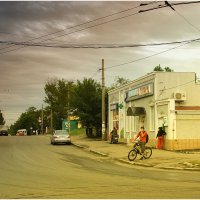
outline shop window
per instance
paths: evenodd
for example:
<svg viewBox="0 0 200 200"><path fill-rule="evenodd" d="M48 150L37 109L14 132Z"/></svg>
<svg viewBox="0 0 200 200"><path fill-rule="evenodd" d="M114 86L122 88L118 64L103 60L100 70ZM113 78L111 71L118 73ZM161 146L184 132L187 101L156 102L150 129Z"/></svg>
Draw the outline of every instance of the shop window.
<svg viewBox="0 0 200 200"><path fill-rule="evenodd" d="M119 111L117 110L113 110L113 127L117 127L115 128L119 129Z"/></svg>
<svg viewBox="0 0 200 200"><path fill-rule="evenodd" d="M113 127L116 127L117 131L119 128L119 121L113 121Z"/></svg>
<svg viewBox="0 0 200 200"><path fill-rule="evenodd" d="M119 116L119 111L117 110L113 110L113 120L117 120L118 122Z"/></svg>

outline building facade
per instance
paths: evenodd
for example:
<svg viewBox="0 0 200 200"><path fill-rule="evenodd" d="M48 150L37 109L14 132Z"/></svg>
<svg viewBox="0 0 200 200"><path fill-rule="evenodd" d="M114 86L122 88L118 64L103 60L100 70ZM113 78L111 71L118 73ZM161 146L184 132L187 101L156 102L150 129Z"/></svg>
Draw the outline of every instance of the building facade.
<svg viewBox="0 0 200 200"><path fill-rule="evenodd" d="M166 135L164 141L164 149L171 150L196 149L200 149L200 84L197 79L195 73L191 72L152 72L129 83L113 90L109 91L108 128L110 133L114 126L118 129L118 133L121 139L128 143L138 132L141 126L144 126L148 133L150 138L149 142L152 146L156 147L156 138L158 127L163 126L167 134Z"/></svg>

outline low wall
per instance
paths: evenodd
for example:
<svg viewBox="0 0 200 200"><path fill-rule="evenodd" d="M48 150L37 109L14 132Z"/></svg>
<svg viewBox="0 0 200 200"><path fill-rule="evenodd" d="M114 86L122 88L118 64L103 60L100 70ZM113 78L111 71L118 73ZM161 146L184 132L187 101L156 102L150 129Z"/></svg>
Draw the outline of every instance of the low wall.
<svg viewBox="0 0 200 200"><path fill-rule="evenodd" d="M189 150L200 149L200 139L181 139L177 140L166 140L164 146L165 149L170 150Z"/></svg>
<svg viewBox="0 0 200 200"><path fill-rule="evenodd" d="M162 149L171 150L191 150L200 149L200 139L185 139L173 140L169 140L165 139L164 142L164 148ZM148 146L152 146L150 147L156 148L157 144L157 139L150 139L147 145ZM130 143L133 141L129 140L129 144Z"/></svg>

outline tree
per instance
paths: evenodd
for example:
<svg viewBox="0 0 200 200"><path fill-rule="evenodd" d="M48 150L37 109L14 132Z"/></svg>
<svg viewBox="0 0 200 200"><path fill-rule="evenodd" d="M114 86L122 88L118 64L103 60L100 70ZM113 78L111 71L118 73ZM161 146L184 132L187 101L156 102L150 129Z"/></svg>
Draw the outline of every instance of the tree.
<svg viewBox="0 0 200 200"><path fill-rule="evenodd" d="M48 111L49 109L49 117L52 109L53 119L53 128L56 129L61 129L62 127L62 119L66 118L67 117L67 113L69 109L69 101L70 87L68 86L72 85L72 82L67 82L66 80L62 79L63 80L53 79L49 79L45 85L45 88L44 88L46 95L44 102L45 102L49 105L47 109Z"/></svg>
<svg viewBox="0 0 200 200"><path fill-rule="evenodd" d="M163 69L167 72L173 72L175 70L173 70L168 67L166 67Z"/></svg>
<svg viewBox="0 0 200 200"><path fill-rule="evenodd" d="M118 76L116 77L115 78L115 83L112 84L110 88L111 89L113 89L121 86L128 83L129 82L131 81L129 80Z"/></svg>
<svg viewBox="0 0 200 200"><path fill-rule="evenodd" d="M78 79L77 84L74 85L72 92L72 99L71 104L74 109L77 108L77 110L76 114L80 119L81 123L87 128L90 128L95 127L97 135L98 136L100 136L99 130L101 129L101 106L102 108L101 101L101 94L102 92L101 85L92 79L90 77L89 79L85 78L84 79L81 83ZM91 136L93 135L88 135Z"/></svg>
<svg viewBox="0 0 200 200"><path fill-rule="evenodd" d="M101 85L97 82L90 78L85 78L82 82L78 80L74 83L64 80L52 79L47 82L45 86L45 90L46 96L44 101L48 104L47 110L52 111L53 115L53 129L61 129L62 123L61 124L62 119L66 118L71 110L77 110L72 114L77 116L81 122L84 127L89 128L95 128L96 136L101 136L101 109L102 105L101 101L102 101L101 97L102 93ZM105 102L107 105L107 93L105 98L106 98ZM91 134L90 137L95 135ZM107 106L106 111L107 113Z"/></svg>
<svg viewBox="0 0 200 200"><path fill-rule="evenodd" d="M169 72L173 72L175 70L173 70L168 67L164 67L164 70L160 65L160 64L154 68L153 71L162 71Z"/></svg>
<svg viewBox="0 0 200 200"><path fill-rule="evenodd" d="M2 113L0 109L0 125L4 125L5 123L5 121Z"/></svg>
<svg viewBox="0 0 200 200"><path fill-rule="evenodd" d="M160 64L154 68L153 71L164 71L162 67L161 68Z"/></svg>
<svg viewBox="0 0 200 200"><path fill-rule="evenodd" d="M38 121L41 111L36 109L35 107L29 107L26 112L22 113L19 118L15 123L15 124L10 127L11 130L9 131L13 134L16 134L17 130L22 129L27 129L29 136L31 133L31 127L33 131L34 130L40 130L40 125Z"/></svg>

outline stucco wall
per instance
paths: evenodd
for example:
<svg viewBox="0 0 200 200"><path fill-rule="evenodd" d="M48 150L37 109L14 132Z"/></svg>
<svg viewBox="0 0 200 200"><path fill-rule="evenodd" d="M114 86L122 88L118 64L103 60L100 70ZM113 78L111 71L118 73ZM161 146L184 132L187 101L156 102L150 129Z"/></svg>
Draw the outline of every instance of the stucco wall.
<svg viewBox="0 0 200 200"><path fill-rule="evenodd" d="M157 95L156 99L158 100L170 98L173 98L173 93L176 92L191 92L186 88L190 88L195 85L195 73L174 72L161 72L156 74L156 79Z"/></svg>
<svg viewBox="0 0 200 200"><path fill-rule="evenodd" d="M178 140L181 139L200 139L200 115L193 115L189 114L191 115L176 115L176 138L174 138Z"/></svg>

